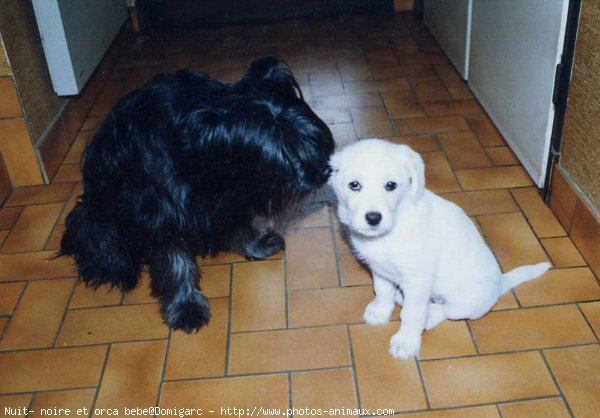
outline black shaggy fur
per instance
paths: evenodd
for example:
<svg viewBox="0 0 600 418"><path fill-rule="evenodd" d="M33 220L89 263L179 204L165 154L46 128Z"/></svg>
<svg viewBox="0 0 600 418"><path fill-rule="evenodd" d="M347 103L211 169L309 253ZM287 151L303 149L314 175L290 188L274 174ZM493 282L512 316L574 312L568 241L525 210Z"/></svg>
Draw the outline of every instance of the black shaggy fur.
<svg viewBox="0 0 600 418"><path fill-rule="evenodd" d="M332 133L303 100L298 83L276 58L266 57L253 62L242 80L234 84L224 84L211 79L205 74L185 70L157 76L143 87L125 96L110 113L85 151L82 163L84 193L68 217L59 255L74 256L82 281L93 287L107 284L127 292L137 286L141 265L148 264L153 295L160 299L163 318L170 327L190 332L204 326L210 319L209 303L199 290L199 270L195 260L196 255L212 255L224 250L235 250L250 259L265 258L285 248L283 238L272 230L259 231L252 226L256 217L276 217L293 201L324 184L329 176L328 159L334 148Z"/></svg>

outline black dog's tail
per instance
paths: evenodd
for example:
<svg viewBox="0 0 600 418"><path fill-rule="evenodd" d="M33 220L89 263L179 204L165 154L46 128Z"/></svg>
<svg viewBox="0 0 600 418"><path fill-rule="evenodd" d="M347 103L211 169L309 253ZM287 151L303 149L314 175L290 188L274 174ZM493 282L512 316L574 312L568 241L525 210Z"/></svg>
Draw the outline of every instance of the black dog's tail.
<svg viewBox="0 0 600 418"><path fill-rule="evenodd" d="M140 256L135 251L136 245L124 245L121 239L118 226L111 220L107 218L103 219L89 209L84 200L80 199L66 219L66 228L61 241L61 248L57 256L73 256L77 264L80 278L90 287L96 288L104 284L126 291L133 289L137 283L140 266Z"/></svg>

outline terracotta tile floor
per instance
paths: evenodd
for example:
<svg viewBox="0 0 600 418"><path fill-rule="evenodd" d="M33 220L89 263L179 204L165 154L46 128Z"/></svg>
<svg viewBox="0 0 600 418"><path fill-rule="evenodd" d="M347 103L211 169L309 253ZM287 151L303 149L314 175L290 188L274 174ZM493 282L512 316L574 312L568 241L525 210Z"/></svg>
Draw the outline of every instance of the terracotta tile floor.
<svg viewBox="0 0 600 418"><path fill-rule="evenodd" d="M341 21L292 21L268 25L242 26L165 35L161 41L138 42L125 33L119 43L119 60L51 185L15 190L0 211L0 406L29 406L38 416L40 408L115 408L132 407L200 407L220 414L220 407L253 408L369 408L361 414L372 415L384 407L408 417L597 417L600 413L600 288L595 277L558 221L542 202L532 182L470 92L426 30L409 15L351 17ZM145 275L140 288L125 296L101 289L95 293L77 284L70 260L48 260L57 248L67 214L81 190L78 160L87 140L118 97L157 73L185 67L206 71L228 82L240 76L251 58L273 52L286 59L314 108L330 125L339 146L376 135L413 146L426 159L428 187L463 207L485 236L504 269L550 259L556 267L539 279L523 285L500 300L493 312L478 321L446 322L425 336L419 360L399 361L387 355L388 340L399 324L371 328L362 323L362 311L372 295L369 275L354 259L338 228L331 202L322 202L316 211L292 223L287 232L287 251L264 261L248 262L233 253L203 261L203 287L211 302L214 318L209 326L193 336L170 332L161 322L155 301L148 294L148 279Z"/></svg>

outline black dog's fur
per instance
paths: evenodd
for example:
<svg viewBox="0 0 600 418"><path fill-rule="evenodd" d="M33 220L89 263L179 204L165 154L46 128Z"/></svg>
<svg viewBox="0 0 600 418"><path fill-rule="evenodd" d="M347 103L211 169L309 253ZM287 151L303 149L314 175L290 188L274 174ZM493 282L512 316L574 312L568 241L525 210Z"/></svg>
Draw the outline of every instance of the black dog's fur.
<svg viewBox="0 0 600 418"><path fill-rule="evenodd" d="M273 217L281 213L291 202L324 184L329 176L328 159L334 148L331 132L304 101L298 83L276 58L266 57L253 62L242 80L231 85L212 80L205 74L185 70L157 76L143 87L125 96L111 112L84 153L82 165L84 192L68 217L59 255L74 256L81 278L92 287L107 284L127 292L136 286L142 263L149 266L152 294L160 299L163 318L170 327L190 332L204 326L210 319L209 303L199 290L199 270L195 260L196 255L212 255L224 250L235 250L250 259L265 258L285 248L283 238L272 230L259 231L252 226L256 217Z"/></svg>

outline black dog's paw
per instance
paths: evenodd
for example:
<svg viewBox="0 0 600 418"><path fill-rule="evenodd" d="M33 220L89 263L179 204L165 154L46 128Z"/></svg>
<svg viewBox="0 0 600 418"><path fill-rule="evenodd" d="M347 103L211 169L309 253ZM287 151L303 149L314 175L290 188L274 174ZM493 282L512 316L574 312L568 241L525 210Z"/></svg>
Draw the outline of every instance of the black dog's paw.
<svg viewBox="0 0 600 418"><path fill-rule="evenodd" d="M187 333L197 332L202 327L209 323L211 316L210 307L204 298L202 296L202 301L189 301L177 306L177 307L165 315L165 321L169 327L175 330L181 330Z"/></svg>
<svg viewBox="0 0 600 418"><path fill-rule="evenodd" d="M245 249L245 255L248 260L258 260L267 258L285 249L285 242L284 238L273 230L268 230L268 231L247 245Z"/></svg>

